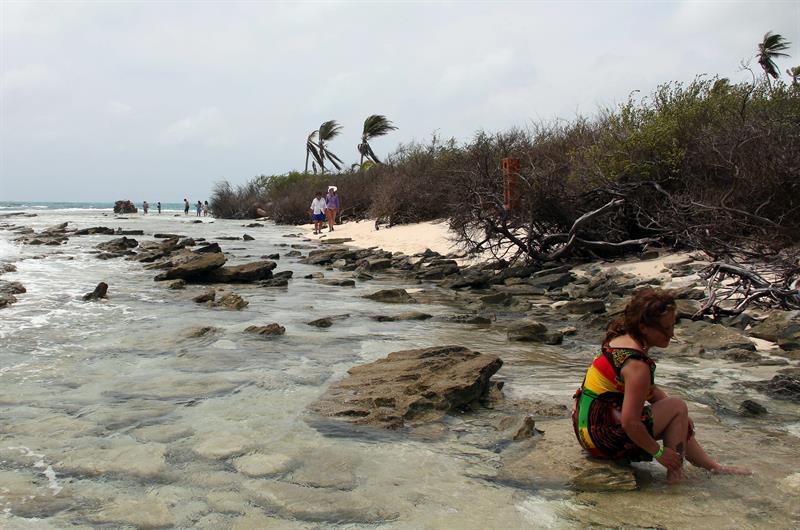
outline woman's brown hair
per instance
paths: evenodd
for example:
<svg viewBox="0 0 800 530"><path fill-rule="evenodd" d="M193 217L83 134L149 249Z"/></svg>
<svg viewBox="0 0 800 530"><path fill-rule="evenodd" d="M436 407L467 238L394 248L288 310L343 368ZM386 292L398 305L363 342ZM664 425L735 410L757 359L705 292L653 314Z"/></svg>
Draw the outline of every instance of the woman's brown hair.
<svg viewBox="0 0 800 530"><path fill-rule="evenodd" d="M675 309L675 303L674 294L670 291L659 289L647 288L636 292L628 303L622 316L611 322L608 327L603 342L603 347L607 346L612 339L622 335L628 334L636 340L642 346L647 346L641 334L640 325L661 329L660 320L668 311Z"/></svg>

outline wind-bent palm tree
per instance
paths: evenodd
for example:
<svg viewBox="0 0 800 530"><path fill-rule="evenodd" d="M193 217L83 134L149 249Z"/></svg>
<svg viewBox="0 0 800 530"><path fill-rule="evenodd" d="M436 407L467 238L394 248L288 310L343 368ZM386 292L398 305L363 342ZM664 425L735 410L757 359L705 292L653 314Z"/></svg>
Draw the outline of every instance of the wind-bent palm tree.
<svg viewBox="0 0 800 530"><path fill-rule="evenodd" d="M334 120L329 120L320 125L318 132L319 141L318 143L319 161L322 175L325 171L325 159L329 160L337 170L341 169L343 163L340 158L327 149L326 143L333 139L341 133L342 126Z"/></svg>
<svg viewBox="0 0 800 530"><path fill-rule="evenodd" d="M789 49L790 45L782 35L778 34L774 34L770 31L764 35L763 41L758 44L758 50L757 59L765 73L769 85L770 83L770 76L776 80L779 76L779 72L774 60L779 57L786 57L790 56L782 51Z"/></svg>
<svg viewBox="0 0 800 530"><path fill-rule="evenodd" d="M383 115L371 115L365 120L360 144L358 144L358 150L361 156L360 163L363 164L364 158L371 160L376 163L381 163L377 157L369 144L369 140L379 136L387 135L390 131L398 129Z"/></svg>
<svg viewBox="0 0 800 530"><path fill-rule="evenodd" d="M318 131L314 130L307 136L306 153L305 168L304 172L308 174L308 167L309 157L313 156L314 160L321 163L321 160L319 150L319 146L314 139L317 137Z"/></svg>
<svg viewBox="0 0 800 530"><path fill-rule="evenodd" d="M796 66L786 70L786 72L792 79L792 86L800 86L800 66Z"/></svg>

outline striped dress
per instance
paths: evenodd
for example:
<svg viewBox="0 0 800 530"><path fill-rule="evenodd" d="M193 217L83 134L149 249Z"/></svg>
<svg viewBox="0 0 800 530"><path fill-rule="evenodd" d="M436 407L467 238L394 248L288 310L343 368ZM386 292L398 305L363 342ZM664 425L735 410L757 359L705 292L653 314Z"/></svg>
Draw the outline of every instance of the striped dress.
<svg viewBox="0 0 800 530"><path fill-rule="evenodd" d="M608 459L638 461L650 461L653 457L632 441L621 426L621 414L625 385L621 375L622 366L630 359L642 360L649 365L651 377L651 389L654 382L656 363L646 354L635 349L603 347L595 357L587 373L581 388L576 392L572 418L576 436L583 448L593 456ZM646 404L643 408L641 418L649 433L653 435L653 423L651 407ZM652 389L646 399L650 400L652 396Z"/></svg>

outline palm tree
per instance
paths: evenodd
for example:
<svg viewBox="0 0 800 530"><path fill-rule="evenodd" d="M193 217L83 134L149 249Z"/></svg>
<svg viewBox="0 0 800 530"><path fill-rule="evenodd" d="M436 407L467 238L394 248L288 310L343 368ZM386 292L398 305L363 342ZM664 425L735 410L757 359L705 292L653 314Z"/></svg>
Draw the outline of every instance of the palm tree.
<svg viewBox="0 0 800 530"><path fill-rule="evenodd" d="M796 66L786 70L786 72L792 79L792 86L800 86L800 66Z"/></svg>
<svg viewBox="0 0 800 530"><path fill-rule="evenodd" d="M327 149L326 142L330 141L341 133L342 126L334 120L329 120L320 125L318 132L319 136L319 143L318 141L320 159L319 157L321 172L324 175L325 168L324 163L326 159L330 161L338 171L341 169L343 162L333 153Z"/></svg>
<svg viewBox="0 0 800 530"><path fill-rule="evenodd" d="M369 140L379 136L387 135L390 131L398 129L383 115L371 115L365 120L360 144L358 144L358 150L361 156L360 163L363 163L365 157L370 160L376 163L381 163L377 157L369 144Z"/></svg>
<svg viewBox="0 0 800 530"><path fill-rule="evenodd" d="M770 82L770 76L777 80L779 72L774 60L780 57L786 57L790 56L782 51L789 49L790 45L782 35L778 34L774 34L770 31L764 35L763 41L758 44L758 52L757 56L758 61L765 73L769 85Z"/></svg>
<svg viewBox="0 0 800 530"><path fill-rule="evenodd" d="M319 131L314 130L307 136L305 168L304 172L308 174L308 167L309 157L313 156L314 160L321 163L321 160L319 150L319 146L316 142L315 139Z"/></svg>

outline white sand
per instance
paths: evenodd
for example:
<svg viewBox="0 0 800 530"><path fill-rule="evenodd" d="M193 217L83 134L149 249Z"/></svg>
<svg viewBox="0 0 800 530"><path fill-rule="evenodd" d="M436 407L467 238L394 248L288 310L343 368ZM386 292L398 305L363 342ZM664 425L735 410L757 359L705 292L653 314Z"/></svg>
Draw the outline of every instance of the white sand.
<svg viewBox="0 0 800 530"><path fill-rule="evenodd" d="M374 220L366 220L359 222L349 222L335 226L334 232L328 232L327 223L321 235L313 235L313 224L302 225L303 235L311 239L352 238L347 244L363 248L375 247L392 252L401 252L408 255L412 255L430 249L444 255L458 250L455 244L455 234L448 229L447 221L435 221L404 225L399 225L388 228L382 224L379 230L375 230Z"/></svg>

